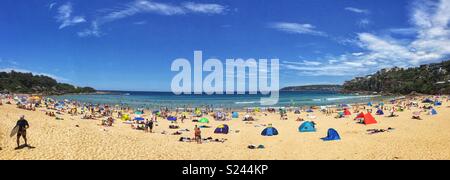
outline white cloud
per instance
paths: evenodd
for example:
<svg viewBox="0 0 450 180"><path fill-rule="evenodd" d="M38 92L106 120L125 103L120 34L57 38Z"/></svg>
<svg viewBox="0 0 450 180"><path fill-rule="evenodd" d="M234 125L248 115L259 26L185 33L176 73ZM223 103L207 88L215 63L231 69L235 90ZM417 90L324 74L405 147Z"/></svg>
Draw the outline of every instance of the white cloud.
<svg viewBox="0 0 450 180"><path fill-rule="evenodd" d="M225 13L226 9L226 7L218 4L205 4L190 2L183 4L183 7L190 11L199 13L212 14L221 14Z"/></svg>
<svg viewBox="0 0 450 180"><path fill-rule="evenodd" d="M72 16L73 11L72 4L70 3L66 3L58 8L58 13L56 17L57 21L58 22L62 24L59 27L59 29L63 29L63 28L76 25L82 23L86 22L86 19L82 16Z"/></svg>
<svg viewBox="0 0 450 180"><path fill-rule="evenodd" d="M135 25L143 25L147 24L147 21L138 21L133 23Z"/></svg>
<svg viewBox="0 0 450 180"><path fill-rule="evenodd" d="M408 35L416 35L418 33L416 28L411 28L412 27L408 28L394 28L388 29L388 32L393 34Z"/></svg>
<svg viewBox="0 0 450 180"><path fill-rule="evenodd" d="M369 14L370 12L370 11L366 9L362 9L353 7L346 7L345 10L356 13L363 14Z"/></svg>
<svg viewBox="0 0 450 180"><path fill-rule="evenodd" d="M102 34L99 29L99 27L96 21L95 21L91 23L91 28L87 29L83 30L85 31L78 32L78 36L81 37L87 37L89 36L100 37Z"/></svg>
<svg viewBox="0 0 450 180"><path fill-rule="evenodd" d="M57 4L56 2L52 2L54 3L50 3L49 6L48 6L50 10L54 8Z"/></svg>
<svg viewBox="0 0 450 180"><path fill-rule="evenodd" d="M183 15L191 13L212 14L224 14L227 9L225 6L218 4L205 4L189 2L183 3L181 5L177 5L168 3L163 3L147 0L134 0L134 1L123 6L124 7L116 8L103 15L100 15L97 19L92 22L91 28L78 33L79 37L94 36L101 36L100 27L104 24L123 19L139 14L149 13L153 13L166 16Z"/></svg>
<svg viewBox="0 0 450 180"><path fill-rule="evenodd" d="M365 18L362 19L357 22L357 23L359 27L365 28L371 24L371 21L369 19Z"/></svg>
<svg viewBox="0 0 450 180"><path fill-rule="evenodd" d="M361 56L365 54L363 52L359 52L357 53L352 53L353 56Z"/></svg>
<svg viewBox="0 0 450 180"><path fill-rule="evenodd" d="M288 64L299 65L314 66L322 65L322 63L318 61L310 61L304 60L301 62L285 61L283 61L283 63Z"/></svg>
<svg viewBox="0 0 450 180"><path fill-rule="evenodd" d="M450 30L448 26L450 22L450 0L431 1L423 0L417 0L412 10L411 20L412 28L393 29L398 33L412 35L409 40L399 39L384 35L377 35L373 33L357 33L356 43L363 50L357 53L345 54L328 58L328 64L324 64L320 66L315 66L284 64L284 67L291 70L296 70L300 75L331 76L344 75L348 76L363 75L374 72L382 68L399 67L412 67L421 64L440 61L450 57Z"/></svg>
<svg viewBox="0 0 450 180"><path fill-rule="evenodd" d="M319 36L327 36L327 34L323 32L316 30L316 27L310 24L304 24L285 22L278 22L270 25L271 28L281 31L289 33L298 34L303 34Z"/></svg>

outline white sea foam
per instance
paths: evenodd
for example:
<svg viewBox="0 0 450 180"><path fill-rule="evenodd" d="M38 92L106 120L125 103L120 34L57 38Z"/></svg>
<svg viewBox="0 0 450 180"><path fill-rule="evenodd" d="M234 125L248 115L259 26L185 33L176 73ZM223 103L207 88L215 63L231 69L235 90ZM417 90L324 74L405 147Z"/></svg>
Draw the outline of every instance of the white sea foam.
<svg viewBox="0 0 450 180"><path fill-rule="evenodd" d="M345 96L341 97L329 98L325 99L328 101L336 101L340 100L353 99L367 99L381 96L379 95L368 95L366 96Z"/></svg>
<svg viewBox="0 0 450 180"><path fill-rule="evenodd" d="M235 102L235 104L255 104L258 102L250 101L248 102Z"/></svg>

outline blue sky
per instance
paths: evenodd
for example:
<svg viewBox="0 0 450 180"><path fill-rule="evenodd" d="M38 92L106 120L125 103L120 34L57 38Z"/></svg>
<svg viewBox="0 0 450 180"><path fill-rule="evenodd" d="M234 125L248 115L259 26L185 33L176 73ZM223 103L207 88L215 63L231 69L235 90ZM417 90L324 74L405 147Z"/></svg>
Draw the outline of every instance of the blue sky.
<svg viewBox="0 0 450 180"><path fill-rule="evenodd" d="M281 63L280 86L314 84L339 84L354 77L372 73L379 69L396 66L407 67L444 60L450 56L450 31L448 26L450 18L450 0L278 0L197 0L185 1L163 0L93 0L89 1L47 0L2 0L0 4L0 71L14 70L49 75L60 81L83 86L91 86L98 89L170 91L171 78L177 73L169 71L172 61L177 58L186 58L193 60L193 50L202 50L205 59L211 57L222 59L231 58L279 58Z"/></svg>

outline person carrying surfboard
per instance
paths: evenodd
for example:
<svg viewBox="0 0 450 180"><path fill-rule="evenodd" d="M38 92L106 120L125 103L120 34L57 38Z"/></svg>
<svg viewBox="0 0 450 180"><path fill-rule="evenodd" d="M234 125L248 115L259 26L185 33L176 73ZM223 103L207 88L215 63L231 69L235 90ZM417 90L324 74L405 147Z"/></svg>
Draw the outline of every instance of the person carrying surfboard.
<svg viewBox="0 0 450 180"><path fill-rule="evenodd" d="M17 149L21 148L20 147L20 137L24 137L23 138L25 142L24 146L28 147L27 138L26 134L28 127L29 129L29 124L27 120L26 121L25 116L21 116L19 120L18 120L16 124L16 128L18 128L17 135Z"/></svg>

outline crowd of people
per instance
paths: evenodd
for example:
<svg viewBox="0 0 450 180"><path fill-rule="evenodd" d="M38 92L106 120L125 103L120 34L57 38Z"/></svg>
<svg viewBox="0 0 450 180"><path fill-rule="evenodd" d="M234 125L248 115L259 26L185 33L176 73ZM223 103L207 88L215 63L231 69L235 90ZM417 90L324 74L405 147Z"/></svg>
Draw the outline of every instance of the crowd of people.
<svg viewBox="0 0 450 180"><path fill-rule="evenodd" d="M158 118L165 119L171 119L173 123L177 124L179 119L183 124L185 120L192 120L197 119L205 115L210 115L217 121L224 121L231 120L236 112L230 111L218 111L216 112L212 109L201 109L197 108L189 110L185 109L181 111L179 107L174 111L167 108L162 108L156 111L152 111L148 109L140 108L135 109L131 107L122 105L113 106L105 104L91 104L68 100L60 101L48 98L24 96L21 97L7 94L0 94L0 107L4 102L7 104L16 104L17 108L35 112L37 108L42 109L47 116L62 120L61 116L65 114L73 116L79 116L85 120L100 120L100 126L111 127L116 123L120 122L130 124L131 128L135 130L141 130L147 133L154 133L154 128L158 123ZM397 117L397 112L412 111L412 119L422 120L421 113L429 113L438 102L444 101L448 102L450 98L446 96L436 96L432 97L403 97L390 100L389 103L381 102L377 104L370 103L366 104L341 105L331 106L290 107L280 108L252 108L247 109L242 119L244 121L255 121L254 115L258 113L263 113L266 117L268 113L280 113L280 120L288 120L288 112L298 115L295 120L299 122L306 121L299 115L306 114L308 119L315 119L314 112L319 112L329 116L338 113L337 119L345 117L344 111L350 110L354 113L370 113L384 111L389 112L386 117ZM20 148L20 138L24 138L25 146L28 146L27 137L27 130L30 126L23 115L17 122L17 148ZM202 143L202 132L200 127L196 125L193 132L195 142ZM177 129L179 126L171 125L170 129ZM182 134L178 130L177 134Z"/></svg>

